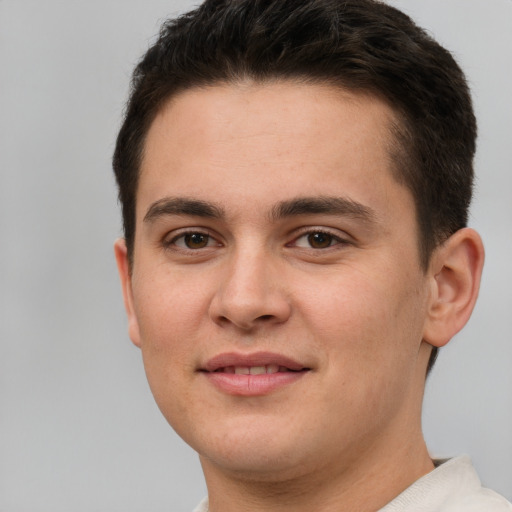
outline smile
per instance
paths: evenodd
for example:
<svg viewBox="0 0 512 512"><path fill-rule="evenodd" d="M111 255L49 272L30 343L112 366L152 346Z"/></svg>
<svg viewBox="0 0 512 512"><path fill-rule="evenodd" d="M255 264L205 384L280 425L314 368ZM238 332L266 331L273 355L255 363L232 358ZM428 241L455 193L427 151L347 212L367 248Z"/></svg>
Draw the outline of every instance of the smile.
<svg viewBox="0 0 512 512"><path fill-rule="evenodd" d="M299 380L309 372L310 368L306 367L294 360L278 354L266 353L260 353L245 355L231 353L221 354L209 360L200 371L213 386L219 391L230 395L243 396L258 396L267 395Z"/></svg>
<svg viewBox="0 0 512 512"><path fill-rule="evenodd" d="M249 367L245 366L230 366L217 369L215 372L220 373L234 374L241 375L254 375L271 374L275 374L279 372L283 372L298 371L296 370L292 370L284 366L280 366L275 364L269 364L271 365L259 366L253 366Z"/></svg>

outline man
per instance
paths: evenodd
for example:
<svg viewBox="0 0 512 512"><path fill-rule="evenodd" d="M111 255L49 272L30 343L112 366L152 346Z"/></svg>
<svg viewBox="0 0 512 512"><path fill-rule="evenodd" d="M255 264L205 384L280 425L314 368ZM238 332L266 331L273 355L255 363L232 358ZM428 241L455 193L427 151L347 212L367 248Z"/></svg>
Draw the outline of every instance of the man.
<svg viewBox="0 0 512 512"><path fill-rule="evenodd" d="M421 432L421 409L426 375L441 348L466 324L476 300L484 256L480 236L466 225L472 186L476 125L464 76L451 55L396 9L372 0L210 0L194 11L164 25L160 36L135 69L130 100L113 159L123 211L125 238L115 244L132 342L141 348L149 383L159 408L177 433L199 453L210 497L196 510L213 512L250 511L503 511L512 509L505 499L482 487L467 458L432 461Z"/></svg>

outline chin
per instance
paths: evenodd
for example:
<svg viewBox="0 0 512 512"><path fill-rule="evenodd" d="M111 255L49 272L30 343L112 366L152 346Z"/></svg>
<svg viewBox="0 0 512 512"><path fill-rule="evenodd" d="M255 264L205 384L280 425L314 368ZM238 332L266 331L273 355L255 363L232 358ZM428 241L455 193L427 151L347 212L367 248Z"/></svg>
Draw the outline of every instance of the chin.
<svg viewBox="0 0 512 512"><path fill-rule="evenodd" d="M201 463L206 473L209 466L216 467L224 472L233 474L236 478L241 480L277 483L298 478L307 471L303 460L295 453L283 450L269 450L268 447L253 446L244 450L214 451L210 448L206 454L200 454Z"/></svg>
<svg viewBox="0 0 512 512"><path fill-rule="evenodd" d="M275 481L277 475L284 480L304 466L304 462L311 458L308 454L307 446L311 442L290 428L290 422L271 421L269 417L267 421L256 418L237 419L231 418L222 425L218 424L213 429L210 425L201 432L197 431L191 436L183 436L186 442L199 453L203 465L212 465L229 472L236 472L239 477L262 480L268 479Z"/></svg>

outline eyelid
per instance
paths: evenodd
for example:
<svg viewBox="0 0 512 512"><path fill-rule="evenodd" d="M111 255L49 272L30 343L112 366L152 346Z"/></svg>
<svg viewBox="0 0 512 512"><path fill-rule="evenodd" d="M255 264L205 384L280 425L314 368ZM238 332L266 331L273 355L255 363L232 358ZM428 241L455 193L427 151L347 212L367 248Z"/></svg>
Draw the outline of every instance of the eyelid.
<svg viewBox="0 0 512 512"><path fill-rule="evenodd" d="M201 227L195 227L186 227L173 230L167 233L162 239L162 244L165 249L174 250L183 252L186 251L196 253L202 250L210 249L213 247L219 247L223 245L218 235L207 228ZM208 237L217 243L214 245L207 245L206 247L194 249L185 247L178 246L176 243L177 240L191 234L200 234Z"/></svg>
<svg viewBox="0 0 512 512"><path fill-rule="evenodd" d="M289 247L296 247L318 251L330 249L339 245L345 245L353 243L350 236L346 233L341 231L323 226L309 226L300 229L298 233L294 235L293 240L286 245ZM295 242L304 237L315 233L319 233L331 236L336 241L337 242L322 249L310 247L308 248L297 246Z"/></svg>

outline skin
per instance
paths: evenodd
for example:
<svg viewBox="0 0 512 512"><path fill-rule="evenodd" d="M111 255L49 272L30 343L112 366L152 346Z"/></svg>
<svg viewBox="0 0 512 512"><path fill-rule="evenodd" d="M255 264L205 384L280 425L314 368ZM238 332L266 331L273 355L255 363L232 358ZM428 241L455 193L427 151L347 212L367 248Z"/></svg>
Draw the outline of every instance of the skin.
<svg viewBox="0 0 512 512"><path fill-rule="evenodd" d="M409 191L392 177L390 123L395 115L390 107L378 99L324 86L282 82L262 85L247 83L188 90L167 103L154 120L147 137L137 197L133 268L128 263L123 239L115 246L132 341L141 348L148 380L160 410L179 435L199 453L208 487L211 511L374 511L384 505L433 467L421 433L421 409L426 367L432 345L442 346L466 323L476 299L483 258L481 240L472 229L461 230L435 251L428 270L421 269L414 201ZM211 358L224 353L250 354L261 351L277 353L294 359L309 369L296 381L259 396L238 396L220 390L200 371ZM322 198L328 206L321 214L296 207L298 198L310 201ZM183 206L183 199L212 209L208 212Z"/></svg>

